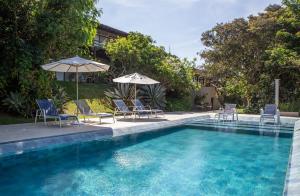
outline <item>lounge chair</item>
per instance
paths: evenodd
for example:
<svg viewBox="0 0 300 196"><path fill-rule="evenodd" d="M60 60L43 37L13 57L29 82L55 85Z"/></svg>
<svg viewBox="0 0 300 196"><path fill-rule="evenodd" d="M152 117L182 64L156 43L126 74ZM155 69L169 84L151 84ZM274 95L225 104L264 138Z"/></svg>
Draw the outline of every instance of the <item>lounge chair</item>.
<svg viewBox="0 0 300 196"><path fill-rule="evenodd" d="M50 99L40 99L36 101L39 108L36 112L35 121L36 124L38 118L43 118L44 120L45 125L47 125L47 119L50 119L59 120L59 125L61 128L62 124L62 121L69 121L71 118L73 121L76 120L79 126L79 121L77 117L78 116L66 114L59 114L52 100Z"/></svg>
<svg viewBox="0 0 300 196"><path fill-rule="evenodd" d="M134 106L134 111L137 111L138 115L140 111L141 112L150 112L151 114L155 114L155 116L156 118L158 114L160 114L164 115L164 114L163 110L157 109L153 109L149 106L145 107L142 102L138 99L134 100L132 100L132 102Z"/></svg>
<svg viewBox="0 0 300 196"><path fill-rule="evenodd" d="M129 109L122 99L114 99L113 101L116 107L114 113L114 117L117 114L123 114L124 118L129 114L129 115L133 115L134 113L134 112L129 110Z"/></svg>
<svg viewBox="0 0 300 196"><path fill-rule="evenodd" d="M261 123L265 121L263 120L271 120L278 124L280 123L280 112L276 105L277 104L266 104L264 108L260 110L260 121Z"/></svg>
<svg viewBox="0 0 300 196"><path fill-rule="evenodd" d="M115 123L115 116L113 114L109 113L97 113L93 111L86 101L86 100L76 100L74 101L77 107L80 112L84 117L84 122L86 116L90 116L99 117L100 125L101 123L101 119L104 118L112 118L114 123Z"/></svg>
<svg viewBox="0 0 300 196"><path fill-rule="evenodd" d="M234 119L235 121L235 116L237 121L238 119L238 114L236 108L236 104L225 104L225 106L224 110L223 110L217 114L218 118L219 121L222 117L223 120L227 120L229 115L230 116L231 116L233 121Z"/></svg>

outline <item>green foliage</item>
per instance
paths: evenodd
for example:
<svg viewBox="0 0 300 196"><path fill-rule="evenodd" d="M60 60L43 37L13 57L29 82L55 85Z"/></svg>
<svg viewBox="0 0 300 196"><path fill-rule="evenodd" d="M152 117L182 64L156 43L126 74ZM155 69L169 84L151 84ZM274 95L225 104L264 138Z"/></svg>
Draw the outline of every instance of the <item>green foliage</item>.
<svg viewBox="0 0 300 196"><path fill-rule="evenodd" d="M133 33L130 33L127 37L121 37L115 40L111 40L106 44L105 48L107 53L110 57L112 61L111 69L113 73L110 73L115 77L126 74L138 71L145 74L150 74L153 69L153 65L159 63L167 54L162 47L156 47L154 40L150 37L137 32Z"/></svg>
<svg viewBox="0 0 300 196"><path fill-rule="evenodd" d="M67 94L64 88L57 86L55 86L52 92L52 98L57 108L61 111L63 111L65 108L66 103L70 100L70 99Z"/></svg>
<svg viewBox="0 0 300 196"><path fill-rule="evenodd" d="M164 48L156 46L154 40L149 36L144 35L140 33L129 33L128 37L121 37L117 39L109 41L105 46L107 54L109 55L112 61L111 72L112 78L122 75L129 74L137 71L161 82L162 85L166 88L167 92L171 92L180 96L185 95L189 93L189 89L193 87L192 76L193 78L193 72L192 68L195 67L195 62L184 59L182 60L177 57L166 52Z"/></svg>
<svg viewBox="0 0 300 196"><path fill-rule="evenodd" d="M107 90L111 89L112 87L113 86L101 83L80 83L78 84L79 94L79 99L91 99L104 98L105 96L104 92ZM64 88L70 99L75 100L76 98L76 84L75 82L61 81L57 81L58 85Z"/></svg>
<svg viewBox="0 0 300 196"><path fill-rule="evenodd" d="M25 123L30 123L34 122L34 119L30 118L28 118L14 114L2 113L0 113L0 125L14 124Z"/></svg>
<svg viewBox="0 0 300 196"><path fill-rule="evenodd" d="M94 98L92 99L85 99L89 105L93 110L94 112L98 113L107 112L111 112L113 111L111 107L112 106L110 102L103 98ZM68 101L64 106L64 112L70 114L76 114L76 104L72 101Z"/></svg>
<svg viewBox="0 0 300 196"><path fill-rule="evenodd" d="M112 90L108 90L103 93L109 98L112 99L121 99L128 103L135 97L134 86L129 84L125 84L119 83L117 84L117 88L115 88Z"/></svg>
<svg viewBox="0 0 300 196"><path fill-rule="evenodd" d="M300 38L297 33L300 32L300 24L299 13L294 10L299 8L299 0L284 0L286 7L282 7L277 5L271 5L264 10L266 11L255 16L249 16L247 20L242 18L235 19L231 22L217 25L212 29L202 34L202 42L208 48L201 53L201 57L205 60L204 66L210 78L218 78L213 82L225 99L234 97L246 107L246 111L253 112L265 104L274 102L274 79L280 79L280 102L288 102L298 97L299 99L300 91L299 85L300 79Z"/></svg>
<svg viewBox="0 0 300 196"><path fill-rule="evenodd" d="M56 0L44 0L40 1L24 0L23 1L13 0L10 1L0 0L0 26L6 28L0 28L0 51L0 100L6 99L5 95L11 92L17 92L27 100L26 104L30 110L26 111L28 116L31 114L31 110L35 108L35 99L40 98L50 97L53 90L52 80L54 75L41 70L40 65L48 62L54 60L75 55L89 55L89 49L96 32L96 28L98 24L97 19L100 15L100 11L95 8L94 0L79 1L73 0L60 1Z"/></svg>
<svg viewBox="0 0 300 196"><path fill-rule="evenodd" d="M171 112L178 111L190 111L192 108L193 102L192 104L192 99L189 97L185 97L180 99L179 98L173 99L175 98L171 99L173 98L168 98L167 101L166 110Z"/></svg>
<svg viewBox="0 0 300 196"><path fill-rule="evenodd" d="M165 86L167 90L178 97L184 96L189 94L191 90L196 86L193 82L193 76L194 74L193 69L196 65L194 59L193 61L189 61L185 59L180 60L180 59L174 56L167 56L161 63L156 65L155 67L155 71L158 82L159 81Z"/></svg>
<svg viewBox="0 0 300 196"><path fill-rule="evenodd" d="M79 83L79 99L86 99L89 104L94 111L97 112L111 112L111 104L106 98L104 92L113 88L109 85L104 84L100 83ZM74 82L57 82L59 86L64 88L69 98L72 99L69 101L63 106L64 112L72 114L76 111L76 106L74 102L72 100L76 100L76 83Z"/></svg>
<svg viewBox="0 0 300 196"><path fill-rule="evenodd" d="M166 107L166 90L162 85L158 84L154 85L146 85L142 87L140 91L140 95L145 102L153 108L158 108L162 109Z"/></svg>
<svg viewBox="0 0 300 196"><path fill-rule="evenodd" d="M290 102L284 103L280 103L279 107L280 111L287 112L299 112L300 114L300 99L296 100Z"/></svg>
<svg viewBox="0 0 300 196"><path fill-rule="evenodd" d="M22 95L20 93L16 92L10 92L10 93L2 102L2 104L6 107L8 111L26 116L27 112L26 114L27 107L26 109L26 101Z"/></svg>

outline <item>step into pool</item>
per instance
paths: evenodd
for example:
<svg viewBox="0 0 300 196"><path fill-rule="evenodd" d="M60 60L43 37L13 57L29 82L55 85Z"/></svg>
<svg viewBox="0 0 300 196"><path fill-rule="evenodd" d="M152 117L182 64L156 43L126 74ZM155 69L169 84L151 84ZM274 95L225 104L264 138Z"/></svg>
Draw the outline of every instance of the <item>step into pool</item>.
<svg viewBox="0 0 300 196"><path fill-rule="evenodd" d="M211 122L192 122L187 125L173 128L123 136L105 140L82 143L74 145L21 154L8 157L0 157L0 195L133 195L282 195L291 144L292 128L287 126L279 128L271 125L262 127L256 124L246 123L221 125ZM253 134L253 130L257 129L281 132L286 134L269 135L259 134ZM235 130L230 132L229 129Z"/></svg>

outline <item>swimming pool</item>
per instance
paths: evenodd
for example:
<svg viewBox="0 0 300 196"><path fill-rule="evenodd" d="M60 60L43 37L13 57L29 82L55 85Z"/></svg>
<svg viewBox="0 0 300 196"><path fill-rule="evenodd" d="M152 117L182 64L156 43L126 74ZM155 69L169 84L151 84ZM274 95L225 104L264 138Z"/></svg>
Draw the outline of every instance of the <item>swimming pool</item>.
<svg viewBox="0 0 300 196"><path fill-rule="evenodd" d="M256 124L249 124L245 123L222 125L228 132L223 131L221 124L195 122L185 126L144 133L135 134L98 141L83 143L70 146L23 154L16 156L0 158L0 194L5 195L281 195L284 187L284 182L291 143L291 135L287 134L271 136L263 136L258 130L264 129L273 133L273 129L280 132L291 131L288 127L284 127L264 126L263 128ZM229 133L228 130L235 130Z"/></svg>

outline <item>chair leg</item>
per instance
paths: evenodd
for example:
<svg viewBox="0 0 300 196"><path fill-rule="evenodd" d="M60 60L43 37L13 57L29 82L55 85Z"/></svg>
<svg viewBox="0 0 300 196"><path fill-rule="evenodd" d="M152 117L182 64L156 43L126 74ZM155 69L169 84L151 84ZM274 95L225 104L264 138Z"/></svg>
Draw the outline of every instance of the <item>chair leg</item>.
<svg viewBox="0 0 300 196"><path fill-rule="evenodd" d="M38 112L36 112L35 121L35 125L37 122Z"/></svg>
<svg viewBox="0 0 300 196"><path fill-rule="evenodd" d="M80 127L80 124L79 119L76 115L77 124L78 122L78 127Z"/></svg>
<svg viewBox="0 0 300 196"><path fill-rule="evenodd" d="M61 119L59 117L59 125L61 129L62 126Z"/></svg>
<svg viewBox="0 0 300 196"><path fill-rule="evenodd" d="M99 115L99 122L101 125L101 117Z"/></svg>
<svg viewBox="0 0 300 196"><path fill-rule="evenodd" d="M45 126L47 126L46 119L45 115L44 117L44 122Z"/></svg>

